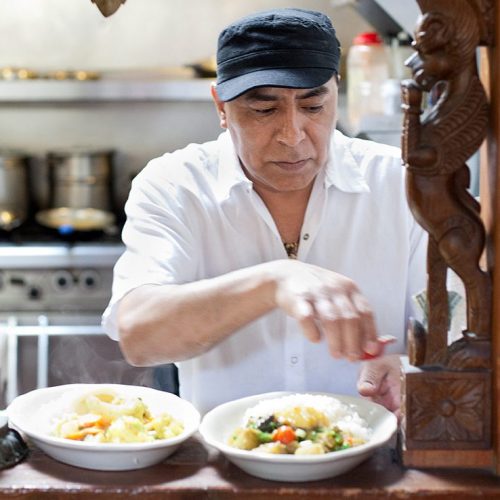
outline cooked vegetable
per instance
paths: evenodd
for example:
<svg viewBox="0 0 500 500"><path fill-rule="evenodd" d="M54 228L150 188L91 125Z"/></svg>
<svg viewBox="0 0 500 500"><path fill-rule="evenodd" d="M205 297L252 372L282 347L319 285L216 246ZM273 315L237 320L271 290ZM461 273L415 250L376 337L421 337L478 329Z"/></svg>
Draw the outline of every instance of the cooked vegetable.
<svg viewBox="0 0 500 500"><path fill-rule="evenodd" d="M309 440L304 440L306 441L301 442L298 448L296 450L294 454L301 455L323 454L327 452L324 447L319 443L315 443Z"/></svg>
<svg viewBox="0 0 500 500"><path fill-rule="evenodd" d="M285 445L290 443L296 440L296 433L292 427L286 425L282 425L273 433L272 438L273 441L279 441Z"/></svg>
<svg viewBox="0 0 500 500"><path fill-rule="evenodd" d="M336 399L319 395L305 395L305 400L308 404L297 403L304 398L300 395L293 395L280 398L291 404L278 405L279 398L275 400L263 401L256 407L259 411L248 409L244 421L243 426L235 430L229 440L230 445L241 449L274 454L322 454L341 450L362 444L366 442L369 430L363 420L347 406L343 405ZM262 408L270 409L273 405L272 413L265 413ZM334 415L340 416L335 419Z"/></svg>
<svg viewBox="0 0 500 500"><path fill-rule="evenodd" d="M181 434L184 428L183 424L166 412L153 416L144 402L139 397L126 399L110 390L94 392L85 395L76 402L70 413L65 413L55 420L53 430L55 436L73 440L86 441L95 441L105 443L124 443L147 442L162 439L167 439Z"/></svg>
<svg viewBox="0 0 500 500"><path fill-rule="evenodd" d="M237 428L230 438L230 444L235 447L240 449L249 450L253 449L257 447L261 444L259 437L259 433L256 429L250 428Z"/></svg>

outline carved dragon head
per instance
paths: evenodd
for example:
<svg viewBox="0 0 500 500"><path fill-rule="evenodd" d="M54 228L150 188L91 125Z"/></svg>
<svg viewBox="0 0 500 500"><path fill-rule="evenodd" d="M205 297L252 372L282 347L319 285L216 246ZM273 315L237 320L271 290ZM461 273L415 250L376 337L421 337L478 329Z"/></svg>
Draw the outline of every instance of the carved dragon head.
<svg viewBox="0 0 500 500"><path fill-rule="evenodd" d="M414 80L423 91L430 91L435 84L440 81L449 81L475 63L475 52L480 37L478 19L475 11L468 0L417 0L423 12L418 21L413 45L417 52L405 63L412 69Z"/></svg>

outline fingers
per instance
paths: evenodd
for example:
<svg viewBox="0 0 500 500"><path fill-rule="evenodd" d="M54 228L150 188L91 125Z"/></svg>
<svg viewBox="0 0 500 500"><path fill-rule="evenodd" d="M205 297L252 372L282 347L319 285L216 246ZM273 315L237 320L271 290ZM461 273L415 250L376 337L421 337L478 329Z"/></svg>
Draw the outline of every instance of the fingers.
<svg viewBox="0 0 500 500"><path fill-rule="evenodd" d="M361 319L361 323L363 328L362 335L362 344L360 347L362 354L367 353L371 355L379 355L381 351L379 343L377 339L377 333L374 315L366 298L356 290L351 296L354 305Z"/></svg>
<svg viewBox="0 0 500 500"><path fill-rule="evenodd" d="M313 303L318 325L323 334L328 345L329 351L334 358L345 358L354 361L362 359L366 351L379 353L378 349L375 322L372 312L363 296L354 288L350 294L343 290L339 290L327 298L323 297ZM372 344L376 345L375 349Z"/></svg>
<svg viewBox="0 0 500 500"><path fill-rule="evenodd" d="M400 359L398 355L390 355L363 364L358 379L357 388L360 395L380 404L394 412L398 411L400 404L400 390L401 386L400 363Z"/></svg>
<svg viewBox="0 0 500 500"><path fill-rule="evenodd" d="M319 322L322 327L325 334L325 338L332 356L336 358L345 357L351 360L357 359L361 354L361 341L359 327L359 315L352 302L347 295L339 293L315 303L315 309Z"/></svg>
<svg viewBox="0 0 500 500"><path fill-rule="evenodd" d="M306 299L302 298L298 300L297 299L295 308L296 312L296 316L295 317L299 323L302 329L304 334L309 341L316 343L321 340L321 333L316 322L315 317L314 310L311 304L306 300Z"/></svg>
<svg viewBox="0 0 500 500"><path fill-rule="evenodd" d="M376 358L384 354L385 346L392 343L396 342L398 338L388 335L383 336L379 336L375 342L370 341L368 345L365 345L362 360L368 360Z"/></svg>
<svg viewBox="0 0 500 500"><path fill-rule="evenodd" d="M344 358L354 361L361 360L366 353L375 356L381 355L383 348L378 344L374 315L367 301L353 281L339 274L313 266L295 261L279 268L280 272L275 295L276 305L298 321L307 339L313 342L318 342L323 338L328 347L330 354L335 358Z"/></svg>
<svg viewBox="0 0 500 500"><path fill-rule="evenodd" d="M380 364L377 359L371 362L363 364L358 378L357 387L358 391L361 396L372 398L381 393L381 387L384 379L387 375L387 370L385 366Z"/></svg>

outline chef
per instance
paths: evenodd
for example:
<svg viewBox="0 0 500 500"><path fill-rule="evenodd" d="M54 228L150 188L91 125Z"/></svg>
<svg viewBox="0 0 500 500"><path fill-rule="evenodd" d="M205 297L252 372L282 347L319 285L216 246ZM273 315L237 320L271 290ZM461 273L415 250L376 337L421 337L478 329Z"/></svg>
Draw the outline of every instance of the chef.
<svg viewBox="0 0 500 500"><path fill-rule="evenodd" d="M319 391L367 396L396 412L399 407L399 354L405 351L404 334L409 315L413 314L411 297L425 287L425 234L412 217L404 192L404 170L399 149L345 136L336 129L340 47L330 19L322 13L297 9L282 9L252 14L229 25L219 36L217 54L217 81L211 91L223 132L215 141L193 145L152 160L134 180L126 206L127 220L122 234L126 250L115 266L112 299L102 319L105 330L119 342L126 359L133 365L146 366L175 362L179 368L180 394L204 412L223 402L248 395L272 391ZM381 336L392 335L397 340L385 350Z"/></svg>

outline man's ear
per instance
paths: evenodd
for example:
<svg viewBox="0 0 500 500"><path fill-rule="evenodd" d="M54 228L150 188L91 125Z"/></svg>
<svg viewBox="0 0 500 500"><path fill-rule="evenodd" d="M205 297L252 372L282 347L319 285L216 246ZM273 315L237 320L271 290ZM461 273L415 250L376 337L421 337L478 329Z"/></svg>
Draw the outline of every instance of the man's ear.
<svg viewBox="0 0 500 500"><path fill-rule="evenodd" d="M222 129L227 129L227 122L225 108L225 102L220 99L217 93L216 84L212 82L211 89L211 93L220 121L220 125Z"/></svg>

